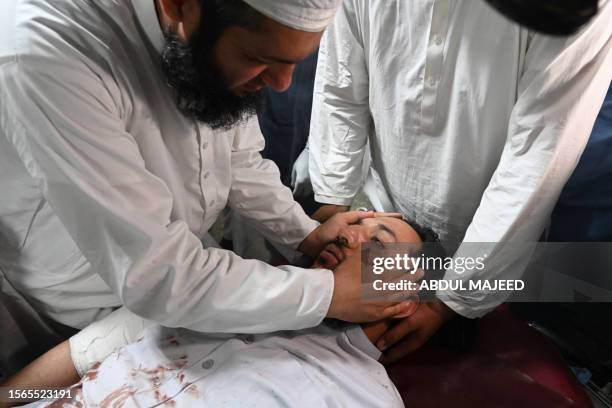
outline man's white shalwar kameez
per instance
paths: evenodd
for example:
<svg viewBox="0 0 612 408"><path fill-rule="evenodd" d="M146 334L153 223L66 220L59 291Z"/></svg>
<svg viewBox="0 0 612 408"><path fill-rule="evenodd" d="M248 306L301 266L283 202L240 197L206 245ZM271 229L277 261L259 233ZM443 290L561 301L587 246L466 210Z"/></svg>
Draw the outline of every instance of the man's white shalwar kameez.
<svg viewBox="0 0 612 408"><path fill-rule="evenodd" d="M317 202L349 206L363 181L362 163L369 140L372 167L380 178L376 191L391 205L377 210L397 211L438 232L449 244L514 242L523 244L537 241L562 188L579 160L612 77L612 1L601 1L599 14L577 34L566 39L535 34L507 20L482 0L346 0L321 42L315 85L309 144L311 177ZM486 245L486 270L457 277L461 279L514 279L522 272L530 253L512 245ZM468 318L482 315L503 301L506 295L481 291L439 293L447 305ZM456 256L477 257L484 254L472 245L460 247Z"/></svg>
<svg viewBox="0 0 612 408"><path fill-rule="evenodd" d="M277 167L259 156L264 143L256 119L229 131L215 131L186 119L178 110L172 90L167 87L159 62L163 39L153 0L112 1L34 0L6 0L0 18L0 192L0 272L44 315L78 329L104 316L121 304L143 317L170 326L209 332L269 332L281 329L299 329L318 325L327 313L334 288L331 271L269 266L258 261L244 260L228 251L203 247L201 240L227 203L269 238L295 248L316 227L280 182Z"/></svg>

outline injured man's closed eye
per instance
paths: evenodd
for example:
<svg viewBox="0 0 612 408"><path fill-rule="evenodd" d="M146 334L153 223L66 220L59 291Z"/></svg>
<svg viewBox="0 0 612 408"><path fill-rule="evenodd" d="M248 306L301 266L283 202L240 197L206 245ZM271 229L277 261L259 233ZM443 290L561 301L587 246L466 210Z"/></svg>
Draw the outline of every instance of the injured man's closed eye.
<svg viewBox="0 0 612 408"><path fill-rule="evenodd" d="M380 352L374 345L392 322L384 321L363 325L326 321L316 327L299 331L249 335L205 334L178 328L167 328L152 324L142 333L139 341L123 346L104 359L88 367L77 361L72 362L81 373L81 381L72 388L72 399L59 406L154 406L164 404L171 406L198 406L309 407L332 406L363 407L390 407L403 406L402 400L379 360ZM359 264L360 253L359 243L372 241L381 243L392 242L421 243L420 228L399 219L382 217L363 220L342 230L339 237L321 252L313 267L331 269L336 273ZM69 345L63 344L33 363L10 381L11 388L35 387L31 371L58 373L74 370L71 363ZM110 328L102 321L94 324L100 332L99 338L112 337L111 332L118 330L116 322L132 327L139 318L123 309L108 317L115 322ZM58 384L47 377L41 385ZM35 406L46 406L50 401L39 401ZM97 341L89 346L94 348L104 343ZM244 299L244 307L248 307L248 299Z"/></svg>

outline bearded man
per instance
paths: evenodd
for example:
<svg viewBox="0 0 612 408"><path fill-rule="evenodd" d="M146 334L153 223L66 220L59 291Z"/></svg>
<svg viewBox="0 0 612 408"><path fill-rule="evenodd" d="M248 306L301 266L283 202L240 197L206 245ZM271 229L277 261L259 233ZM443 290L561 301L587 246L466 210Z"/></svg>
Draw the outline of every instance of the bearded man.
<svg viewBox="0 0 612 408"><path fill-rule="evenodd" d="M121 305L140 316L169 327L184 327L197 331L255 333L312 327L329 317L351 321L374 321L399 313L405 305L393 303L363 303L357 279L338 280L328 269L309 270L290 266L275 268L201 243L226 204L247 219L268 238L313 256L344 227L374 213L350 213L321 226L307 216L280 181L277 167L259 156L264 143L255 116L262 88L267 86L280 91L289 87L294 66L315 50L340 1L332 0L274 2L261 0L78 0L9 0L0 16L0 194L0 277L4 293L17 294L55 328L68 334L106 316Z"/></svg>

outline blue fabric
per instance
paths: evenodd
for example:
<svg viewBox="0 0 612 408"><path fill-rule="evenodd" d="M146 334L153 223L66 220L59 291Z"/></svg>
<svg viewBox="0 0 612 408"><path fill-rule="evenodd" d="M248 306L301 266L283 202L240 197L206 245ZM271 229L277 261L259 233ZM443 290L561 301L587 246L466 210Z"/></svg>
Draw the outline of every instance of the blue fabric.
<svg viewBox="0 0 612 408"><path fill-rule="evenodd" d="M607 94L587 145L577 167L563 190L552 216L552 221L549 239L553 241L565 242L592 241L612 241L612 85Z"/></svg>
<svg viewBox="0 0 612 408"><path fill-rule="evenodd" d="M304 148L308 139L312 106L314 83L318 52L316 52L310 57L296 65L292 80L292 84L286 92L278 93L268 88L264 89L264 107L258 116L260 125L266 144L261 156L275 162L279 168L283 184L289 186L291 181L291 174L295 161ZM320 205L314 202L314 197L298 200L308 214L312 214Z"/></svg>

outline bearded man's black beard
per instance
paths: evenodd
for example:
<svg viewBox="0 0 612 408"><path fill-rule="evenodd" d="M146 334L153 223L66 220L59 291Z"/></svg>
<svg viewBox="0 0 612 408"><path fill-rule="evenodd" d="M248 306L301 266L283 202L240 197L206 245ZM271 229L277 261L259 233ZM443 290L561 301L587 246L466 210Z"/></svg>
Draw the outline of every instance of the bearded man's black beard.
<svg viewBox="0 0 612 408"><path fill-rule="evenodd" d="M249 93L242 96L237 95L226 87L222 76L212 61L212 52L215 40L208 36L201 36L196 34L189 44L184 43L175 35L166 33L166 40L162 56L162 68L168 84L174 91L176 95L178 108L186 117L205 124L213 129L223 129L228 130L238 124L245 121L255 114L262 104L263 98L261 92ZM207 37L206 41L200 40Z"/></svg>

